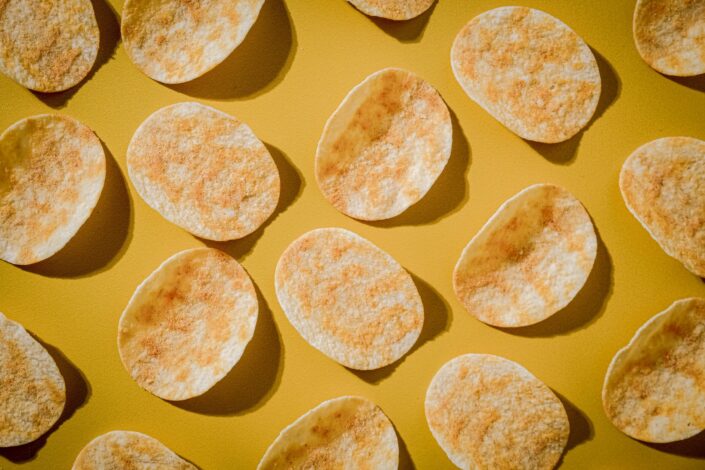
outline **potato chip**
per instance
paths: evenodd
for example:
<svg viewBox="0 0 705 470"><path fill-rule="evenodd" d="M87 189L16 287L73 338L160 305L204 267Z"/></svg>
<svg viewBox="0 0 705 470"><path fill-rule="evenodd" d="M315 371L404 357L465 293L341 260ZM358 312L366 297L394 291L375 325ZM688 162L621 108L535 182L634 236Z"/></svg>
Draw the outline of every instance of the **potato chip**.
<svg viewBox="0 0 705 470"><path fill-rule="evenodd" d="M365 14L371 16L380 17L392 20L406 20L411 19L420 15L430 8L435 0L347 0L359 10Z"/></svg>
<svg viewBox="0 0 705 470"><path fill-rule="evenodd" d="M66 393L64 380L55 362L43 346L38 342L19 324L9 319L0 312L0 447L18 446L35 440L45 433L55 424L62 414L66 400Z"/></svg>
<svg viewBox="0 0 705 470"><path fill-rule="evenodd" d="M435 375L427 391L425 403L425 413L431 433L453 463L461 469L553 469L559 460L566 446L570 431L569 421L562 403L550 389L521 365L498 356L483 354L467 354L455 358L445 364Z"/></svg>
<svg viewBox="0 0 705 470"><path fill-rule="evenodd" d="M94 439L83 448L77 457L71 470L125 470L129 469L152 470L196 470L196 467L181 458L159 441L147 435L138 432L128 431L111 431Z"/></svg>
<svg viewBox="0 0 705 470"><path fill-rule="evenodd" d="M601 91L601 78L594 55L582 38L561 21L542 11L524 7L501 7L483 13L473 19L458 33L451 50L451 65L456 78L468 96L510 130L525 139L546 143L554 143L567 140L579 132L591 119L596 109Z"/></svg>
<svg viewBox="0 0 705 470"><path fill-rule="evenodd" d="M140 386L157 396L167 400L182 400L203 394L225 376L238 361L253 335L258 315L258 299L253 285L248 275L238 262L221 251L210 248L196 248L183 251L169 258L137 288L119 321L118 342L120 357L127 371Z"/></svg>
<svg viewBox="0 0 705 470"><path fill-rule="evenodd" d="M12 125L0 135L0 259L19 265L32 264L50 257L64 247L88 218L98 201L105 179L105 155L100 141L90 129L76 120L66 116L44 114L25 118Z"/></svg>
<svg viewBox="0 0 705 470"><path fill-rule="evenodd" d="M225 60L240 44L256 21L264 0L126 0L122 13L121 31L125 49L131 61L147 76L162 83L172 84L190 81L204 74Z"/></svg>
<svg viewBox="0 0 705 470"><path fill-rule="evenodd" d="M168 220L201 238L220 241L242 238L259 228L273 212L278 202L280 190L280 180L277 167L267 149L246 124L229 115L207 106L191 102L168 106L157 111L147 118L136 131L127 149L127 162L129 176L137 191L146 203Z"/></svg>
<svg viewBox="0 0 705 470"><path fill-rule="evenodd" d="M468 311L483 322L500 327L517 327L530 325L546 319L570 303L587 280L596 256L597 240L590 217L579 201L565 189L553 185L537 184L528 187L505 202L466 246L454 270L453 281L455 293Z"/></svg>
<svg viewBox="0 0 705 470"><path fill-rule="evenodd" d="M5 0L0 3L0 71L26 88L42 92L57 92L65 90L79 83L90 71L96 59L99 47L100 35L91 0Z"/></svg>
<svg viewBox="0 0 705 470"><path fill-rule="evenodd" d="M705 277L705 141L687 137L668 137L655 140L640 147L630 155L623 165L620 175L619 184L626 206L667 254L681 262L688 270L701 277Z"/></svg>
<svg viewBox="0 0 705 470"><path fill-rule="evenodd" d="M657 71L667 75L680 76L691 76L705 73L705 0L637 0L633 20L633 35L638 52L646 63Z"/></svg>
<svg viewBox="0 0 705 470"><path fill-rule="evenodd" d="M365 220L380 220L396 216L421 199L441 174L450 156L452 143L452 125L448 109L437 91L420 77L401 69L387 68L370 75L349 93L327 122L317 148L315 164L316 180L326 199L338 210L352 217Z"/></svg>
<svg viewBox="0 0 705 470"><path fill-rule="evenodd" d="M295 240L284 252L278 262L275 273L275 286L278 299L289 321L308 343L332 359L347 367L362 370L376 369L394 362L406 353L416 342L424 322L423 304L412 278L396 260L372 243L352 232L339 228L324 228L310 231Z"/></svg>
<svg viewBox="0 0 705 470"><path fill-rule="evenodd" d="M677 301L645 323L636 333L627 346L617 352L607 371L602 392L603 407L608 417L619 430L632 437L643 441L662 443L685 439L705 430L705 299L690 298Z"/></svg>
<svg viewBox="0 0 705 470"><path fill-rule="evenodd" d="M267 450L256 469L261 470L292 469L387 469L394 470L398 468L399 452L397 436L392 424L379 407L367 399L350 395L326 401L309 411L283 430Z"/></svg>

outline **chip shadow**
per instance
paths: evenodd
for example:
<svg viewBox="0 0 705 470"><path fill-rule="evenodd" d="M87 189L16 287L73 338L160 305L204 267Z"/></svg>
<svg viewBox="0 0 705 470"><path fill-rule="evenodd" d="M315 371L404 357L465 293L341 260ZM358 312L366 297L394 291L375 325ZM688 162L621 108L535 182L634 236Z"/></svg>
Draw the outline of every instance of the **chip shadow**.
<svg viewBox="0 0 705 470"><path fill-rule="evenodd" d="M392 423L397 437L399 449L399 455L398 470L415 470L416 467L412 459L407 446L404 440L395 425Z"/></svg>
<svg viewBox="0 0 705 470"><path fill-rule="evenodd" d="M680 441L668 443L653 443L641 442L645 445L661 452L692 458L705 460L705 431L701 431L700 433L690 438Z"/></svg>
<svg viewBox="0 0 705 470"><path fill-rule="evenodd" d="M284 0L266 0L256 21L240 45L221 63L205 74L189 82L178 84L166 84L166 86L178 92L197 98L219 100L229 100L243 98L253 98L270 90L280 83L292 65L297 46L296 33Z"/></svg>
<svg viewBox="0 0 705 470"><path fill-rule="evenodd" d="M570 428L569 435L565 449L560 459L554 468L560 468L566 453L578 446L593 439L594 435L594 428L592 423L588 416L564 396L553 389L552 391L561 402L566 412L568 419Z"/></svg>
<svg viewBox="0 0 705 470"><path fill-rule="evenodd" d="M46 349L57 365L66 385L66 402L62 413L56 423L44 434L36 440L23 445L5 448L0 448L0 456L5 458L15 463L22 463L34 460L39 452L45 445L49 437L66 421L71 418L77 410L85 405L91 394L90 385L85 376L59 349L46 343L30 332L32 337L36 340Z"/></svg>
<svg viewBox="0 0 705 470"><path fill-rule="evenodd" d="M696 76L684 77L668 76L661 74L665 77L674 82L692 89L698 91L705 93L705 74L701 74Z"/></svg>
<svg viewBox="0 0 705 470"><path fill-rule="evenodd" d="M437 2L435 2L424 12L418 16L407 20L397 21L384 18L365 15L373 23L387 34L393 37L403 43L416 43L420 42L422 38L432 13L436 6ZM349 5L353 8L356 8L351 4ZM365 14L358 10L360 14Z"/></svg>

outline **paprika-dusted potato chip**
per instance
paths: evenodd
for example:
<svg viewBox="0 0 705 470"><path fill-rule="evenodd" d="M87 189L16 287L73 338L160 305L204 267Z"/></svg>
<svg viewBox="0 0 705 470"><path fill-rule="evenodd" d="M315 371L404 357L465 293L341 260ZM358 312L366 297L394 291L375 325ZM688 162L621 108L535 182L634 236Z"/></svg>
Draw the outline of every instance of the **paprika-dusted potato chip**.
<svg viewBox="0 0 705 470"><path fill-rule="evenodd" d="M371 16L380 17L392 20L408 20L416 17L428 10L435 0L347 0L359 10L365 14Z"/></svg>

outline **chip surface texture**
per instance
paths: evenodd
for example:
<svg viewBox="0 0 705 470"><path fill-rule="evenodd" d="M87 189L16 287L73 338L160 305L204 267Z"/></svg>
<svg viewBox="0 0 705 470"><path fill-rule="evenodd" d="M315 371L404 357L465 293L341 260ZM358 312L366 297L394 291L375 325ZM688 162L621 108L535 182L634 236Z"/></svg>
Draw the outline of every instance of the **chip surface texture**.
<svg viewBox="0 0 705 470"><path fill-rule="evenodd" d="M435 0L348 0L349 2L366 15L384 18L397 21L411 19L420 15L429 9Z"/></svg>

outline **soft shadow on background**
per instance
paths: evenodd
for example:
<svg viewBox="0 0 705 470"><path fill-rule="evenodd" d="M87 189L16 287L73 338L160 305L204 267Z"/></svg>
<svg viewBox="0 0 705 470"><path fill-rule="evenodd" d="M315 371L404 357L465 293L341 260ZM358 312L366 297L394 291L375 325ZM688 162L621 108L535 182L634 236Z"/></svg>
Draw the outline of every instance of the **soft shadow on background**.
<svg viewBox="0 0 705 470"><path fill-rule="evenodd" d="M75 86L63 92L51 93L46 93L31 91L35 96L47 105L53 108L58 109L65 107L67 103L82 86L93 77L97 70L106 63L113 57L120 39L120 26L118 16L106 0L91 0L99 29L100 42L95 62L93 66L85 78Z"/></svg>
<svg viewBox="0 0 705 470"><path fill-rule="evenodd" d="M124 255L132 236L133 218L132 204L125 180L120 168L105 144L101 140L106 159L106 174L104 186L96 206L90 216L74 236L61 250L48 259L31 265L21 266L23 270L50 277L83 277L107 270L111 267Z"/></svg>
<svg viewBox="0 0 705 470"><path fill-rule="evenodd" d="M568 419L570 427L570 431L565 450L555 468L560 468L565 454L569 452L574 448L583 443L590 441L594 436L594 428L592 423L585 413L578 408L565 397L559 393L552 389L553 393L557 396L564 406Z"/></svg>
<svg viewBox="0 0 705 470"><path fill-rule="evenodd" d="M424 32L432 13L436 6L437 2L434 2L424 13L412 19L401 21L396 21L378 17L368 16L370 20L387 34L395 38L402 43L415 43L420 42L423 37ZM361 14L365 14L364 13L357 11ZM354 8L352 4L349 5Z"/></svg>
<svg viewBox="0 0 705 470"><path fill-rule="evenodd" d="M89 400L91 393L90 385L82 372L55 347L44 342L30 333L48 352L57 365L66 385L66 401L64 409L58 421L43 435L35 441L20 446L5 448L0 448L0 455L15 463L21 463L33 460L46 443L49 436L55 431Z"/></svg>
<svg viewBox="0 0 705 470"><path fill-rule="evenodd" d="M705 459L705 431L703 431L698 434L690 438L680 441L662 444L640 442L656 450L663 452L690 458Z"/></svg>
<svg viewBox="0 0 705 470"><path fill-rule="evenodd" d="M569 164L573 162L576 156L580 141L585 131L589 129L595 121L601 117L604 113L616 100L619 96L621 91L621 82L613 66L598 52L595 49L591 48L596 60L599 69L601 80L601 92L597 106L594 114L586 126L582 129L574 136L566 141L552 144L536 142L525 140L531 147L549 161L559 164Z"/></svg>
<svg viewBox="0 0 705 470"><path fill-rule="evenodd" d="M253 412L263 406L279 387L284 363L284 346L272 316L272 312L257 286L255 285L259 306L258 318L253 338L246 347L241 358L222 380L201 396L181 401L168 401L173 405L186 410L201 414L226 416L241 415Z"/></svg>
<svg viewBox="0 0 705 470"><path fill-rule="evenodd" d="M220 64L202 76L183 84L165 85L176 91L191 96L205 99L224 100L248 97L255 97L273 88L282 80L291 66L295 55L297 46L295 30L286 6L283 0L266 0L255 23L241 44Z"/></svg>
<svg viewBox="0 0 705 470"><path fill-rule="evenodd" d="M681 77L669 76L663 75L672 81L697 91L704 92L705 94L705 74L689 77Z"/></svg>
<svg viewBox="0 0 705 470"><path fill-rule="evenodd" d="M395 431L397 436L399 448L399 459L398 470L415 470L416 468L411 457L406 444L404 440L396 427L395 426Z"/></svg>

